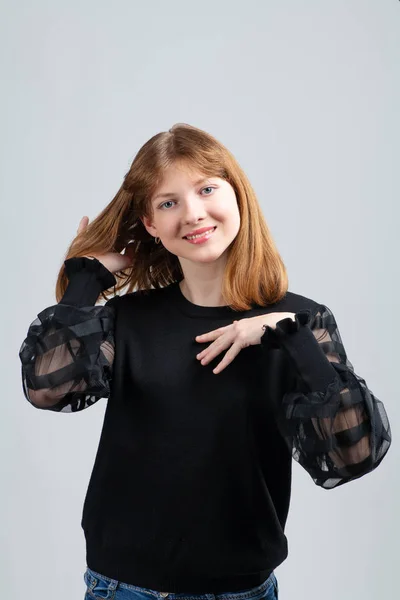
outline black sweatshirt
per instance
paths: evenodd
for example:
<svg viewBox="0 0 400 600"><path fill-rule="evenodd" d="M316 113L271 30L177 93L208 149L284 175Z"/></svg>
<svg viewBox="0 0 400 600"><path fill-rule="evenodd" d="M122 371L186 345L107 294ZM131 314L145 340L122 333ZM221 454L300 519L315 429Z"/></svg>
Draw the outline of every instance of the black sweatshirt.
<svg viewBox="0 0 400 600"><path fill-rule="evenodd" d="M185 299L177 282L163 288L118 295L103 305L94 305L100 293L116 284L115 277L98 260L75 258L65 261L69 284L61 302L42 311L31 325L20 350L24 395L36 408L73 413L92 406L101 397L108 399L100 441L83 508L82 525L86 539L88 567L121 582L160 591L197 594L241 591L261 584L287 556L287 541L284 531L290 502L292 457L306 469L316 484L328 490L375 470L391 445L391 433L385 409L349 363L332 311L326 306L290 291L276 304L237 313L228 307L202 307ZM240 319L281 311L295 313L295 320L283 318L274 329L267 327L260 343L243 349L229 366L216 376L212 371L224 354L203 367L195 355L209 345L196 342L195 337Z"/></svg>

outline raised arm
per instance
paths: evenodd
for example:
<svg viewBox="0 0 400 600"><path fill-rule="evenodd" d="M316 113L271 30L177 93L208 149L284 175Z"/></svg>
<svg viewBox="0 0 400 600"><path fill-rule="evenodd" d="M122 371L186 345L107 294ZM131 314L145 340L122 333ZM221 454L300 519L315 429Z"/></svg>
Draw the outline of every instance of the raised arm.
<svg viewBox="0 0 400 600"><path fill-rule="evenodd" d="M104 306L94 305L101 292L115 285L116 281L114 276L99 260L82 257L67 259L64 264L69 281L65 294L59 303L43 310L31 324L19 353L22 366L22 384L25 397L35 408L63 412L76 412L91 406L101 398L109 396L114 356L114 325L116 304L119 297L112 298Z"/></svg>
<svg viewBox="0 0 400 600"><path fill-rule="evenodd" d="M326 489L331 489L363 475L375 469L380 463L390 447L391 441L390 425L383 403L376 398L363 379L356 373L346 354L334 315L326 305L320 305L317 311L306 310L296 313L294 322L290 317L277 322L275 329L267 327L261 343L283 348L295 373L295 388L285 394L278 412L278 424L292 452L292 457L305 468L316 484Z"/></svg>

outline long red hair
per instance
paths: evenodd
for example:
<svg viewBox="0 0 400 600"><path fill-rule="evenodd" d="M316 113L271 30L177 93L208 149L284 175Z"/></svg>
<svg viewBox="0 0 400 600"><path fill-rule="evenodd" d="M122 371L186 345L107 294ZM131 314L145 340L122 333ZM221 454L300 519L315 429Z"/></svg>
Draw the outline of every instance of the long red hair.
<svg viewBox="0 0 400 600"><path fill-rule="evenodd" d="M140 148L120 188L112 200L84 231L75 237L67 251L65 259L73 257L111 252L122 252L129 242L133 242L135 250L132 267L116 274L117 284L114 288L105 291L102 295L106 300L116 291L126 288L126 293L141 289L158 288L183 279L179 259L160 244L155 244L154 239L146 230L141 220L144 215L150 216L150 199L162 180L164 171L175 161L184 161L189 168L198 170L206 175L223 178L230 183L236 194L241 222L239 232L229 248L222 290L224 302L235 310L241 311L248 310L253 305L265 306L281 300L288 288L287 271L270 233L254 191L246 175L230 151L207 132L187 124L178 123L168 131L156 134ZM58 303L65 292L68 282L63 264L58 275L56 286L56 298Z"/></svg>

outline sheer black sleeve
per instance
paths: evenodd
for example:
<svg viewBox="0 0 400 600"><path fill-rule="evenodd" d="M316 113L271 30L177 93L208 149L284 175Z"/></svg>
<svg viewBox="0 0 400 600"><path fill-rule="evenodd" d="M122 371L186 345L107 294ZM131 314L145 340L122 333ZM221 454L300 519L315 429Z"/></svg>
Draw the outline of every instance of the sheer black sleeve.
<svg viewBox="0 0 400 600"><path fill-rule="evenodd" d="M113 274L96 259L79 257L66 260L64 264L69 281L65 294L59 303L42 311L29 327L26 338L22 344L19 354L22 365L22 384L25 397L36 408L62 412L76 412L91 406L101 398L109 396L114 356L114 333L115 305L119 297L114 297L104 305L94 305L101 292L115 285L116 280Z"/></svg>
<svg viewBox="0 0 400 600"><path fill-rule="evenodd" d="M278 410L278 424L291 450L293 458L306 469L316 484L326 489L333 488L359 477L375 469L381 462L391 445L391 429L383 403L376 398L363 379L356 373L346 354L334 316L329 308L320 304L317 311L305 310L296 313L294 322L290 317L277 322L275 330L267 326L261 342L284 350L295 374L295 389L286 393Z"/></svg>

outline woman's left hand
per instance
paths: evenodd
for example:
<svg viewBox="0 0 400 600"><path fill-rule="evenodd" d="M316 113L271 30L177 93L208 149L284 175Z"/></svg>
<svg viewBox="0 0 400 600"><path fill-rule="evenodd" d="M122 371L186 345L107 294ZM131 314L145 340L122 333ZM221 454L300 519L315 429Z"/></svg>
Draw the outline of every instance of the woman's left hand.
<svg viewBox="0 0 400 600"><path fill-rule="evenodd" d="M201 365L206 365L224 350L229 348L221 362L212 370L214 374L220 373L226 366L232 362L242 349L251 345L256 345L261 343L261 338L265 331L262 325L266 325L274 329L277 322L285 318L290 317L294 320L295 313L287 312L278 312L249 318L244 318L229 325L195 337L198 343L212 342L208 347L197 355L196 358L201 361Z"/></svg>

